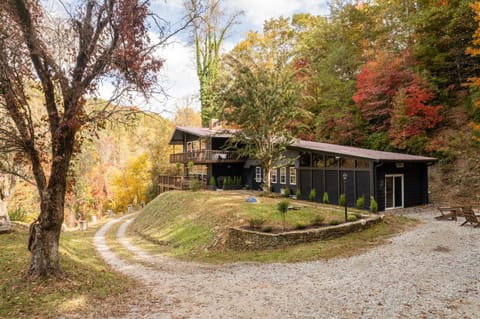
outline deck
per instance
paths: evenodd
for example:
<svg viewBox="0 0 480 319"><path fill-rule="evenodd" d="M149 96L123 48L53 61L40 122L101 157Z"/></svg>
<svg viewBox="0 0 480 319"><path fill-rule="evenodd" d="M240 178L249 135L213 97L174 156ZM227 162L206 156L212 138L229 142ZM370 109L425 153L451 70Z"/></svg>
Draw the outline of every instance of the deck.
<svg viewBox="0 0 480 319"><path fill-rule="evenodd" d="M245 161L234 151L212 150L197 150L195 151L191 151L184 153L178 153L170 155L170 163L181 163L185 164L191 162L195 164L223 163L236 163Z"/></svg>
<svg viewBox="0 0 480 319"><path fill-rule="evenodd" d="M198 180L200 184L200 189L207 189L207 184L206 177L197 176L195 177L176 176L172 176L160 175L158 181L159 181L160 193L169 190L188 190L190 187L190 180Z"/></svg>

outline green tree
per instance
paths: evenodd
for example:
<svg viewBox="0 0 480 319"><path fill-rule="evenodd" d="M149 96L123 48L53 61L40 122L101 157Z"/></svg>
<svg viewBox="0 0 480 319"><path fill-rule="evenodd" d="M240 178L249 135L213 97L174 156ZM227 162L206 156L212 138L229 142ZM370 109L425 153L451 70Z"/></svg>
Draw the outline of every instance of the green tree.
<svg viewBox="0 0 480 319"><path fill-rule="evenodd" d="M232 140L232 146L236 146L241 155L260 160L265 171L265 190L270 191L270 172L275 162L280 160L287 145L293 143L293 137L287 127L306 114L298 106L301 96L301 86L296 78L299 71L290 64L291 52L287 50L277 50L278 45L283 49L285 44L278 41L278 36L268 33L264 36L249 34L248 43L241 42L225 60L226 71L219 88L218 100L223 106L223 117L228 123L241 127L241 131L236 134Z"/></svg>

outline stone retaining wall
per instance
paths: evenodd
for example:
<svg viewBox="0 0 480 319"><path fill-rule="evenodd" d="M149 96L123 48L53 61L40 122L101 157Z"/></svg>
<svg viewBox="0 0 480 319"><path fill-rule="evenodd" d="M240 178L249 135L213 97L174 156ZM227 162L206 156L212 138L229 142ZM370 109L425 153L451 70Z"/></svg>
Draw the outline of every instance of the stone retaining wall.
<svg viewBox="0 0 480 319"><path fill-rule="evenodd" d="M240 251L245 250L258 250L276 248L321 240L337 238L346 234L368 228L384 219L383 215L379 215L340 225L304 230L294 231L276 234L260 232L233 227L228 229L228 233L226 243L227 248Z"/></svg>

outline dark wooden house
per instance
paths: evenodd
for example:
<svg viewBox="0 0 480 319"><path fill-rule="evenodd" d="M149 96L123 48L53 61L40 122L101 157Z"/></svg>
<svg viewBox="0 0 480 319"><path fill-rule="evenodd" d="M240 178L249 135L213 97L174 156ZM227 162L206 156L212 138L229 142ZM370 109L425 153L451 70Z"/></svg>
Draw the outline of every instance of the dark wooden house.
<svg viewBox="0 0 480 319"><path fill-rule="evenodd" d="M321 201L325 192L328 194L330 203L338 203L341 194L346 193L348 206L354 206L358 197L365 196L365 209L369 206L370 196L374 197L378 204L380 211L424 204L428 203L428 166L436 162L436 158L380 151L316 142L298 140L287 148L283 158L271 173L271 186L273 192L282 192L288 187L293 195L299 188L302 199L307 199L312 189L316 191L316 200ZM264 172L258 160L237 157L236 152L225 150L225 144L235 131L210 128L177 127L170 141L174 148L174 152L169 159L172 164L179 163L186 165L191 162L203 172L197 176L204 186L212 175L218 187L222 187L225 180L229 177L243 180L242 184L251 189L261 189L264 179ZM161 185L166 188L185 188L185 183L176 186L161 176Z"/></svg>

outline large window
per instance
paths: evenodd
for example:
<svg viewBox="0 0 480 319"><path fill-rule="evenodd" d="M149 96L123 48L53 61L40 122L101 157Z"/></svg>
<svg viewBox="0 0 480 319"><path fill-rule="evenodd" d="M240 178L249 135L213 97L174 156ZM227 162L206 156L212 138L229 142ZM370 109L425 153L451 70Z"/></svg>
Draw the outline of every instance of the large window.
<svg viewBox="0 0 480 319"><path fill-rule="evenodd" d="M277 169L275 168L273 168L271 172L271 183L277 183Z"/></svg>
<svg viewBox="0 0 480 319"><path fill-rule="evenodd" d="M262 171L261 167L259 167L257 166L255 170L255 180L258 184L259 183L262 181Z"/></svg>
<svg viewBox="0 0 480 319"><path fill-rule="evenodd" d="M280 170L280 184L286 184L286 167L281 167Z"/></svg>
<svg viewBox="0 0 480 319"><path fill-rule="evenodd" d="M324 156L321 154L312 154L312 166L318 168L324 168L325 166L324 160Z"/></svg>
<svg viewBox="0 0 480 319"><path fill-rule="evenodd" d="M289 170L289 175L290 185L296 185L296 171L295 167L290 167Z"/></svg>

